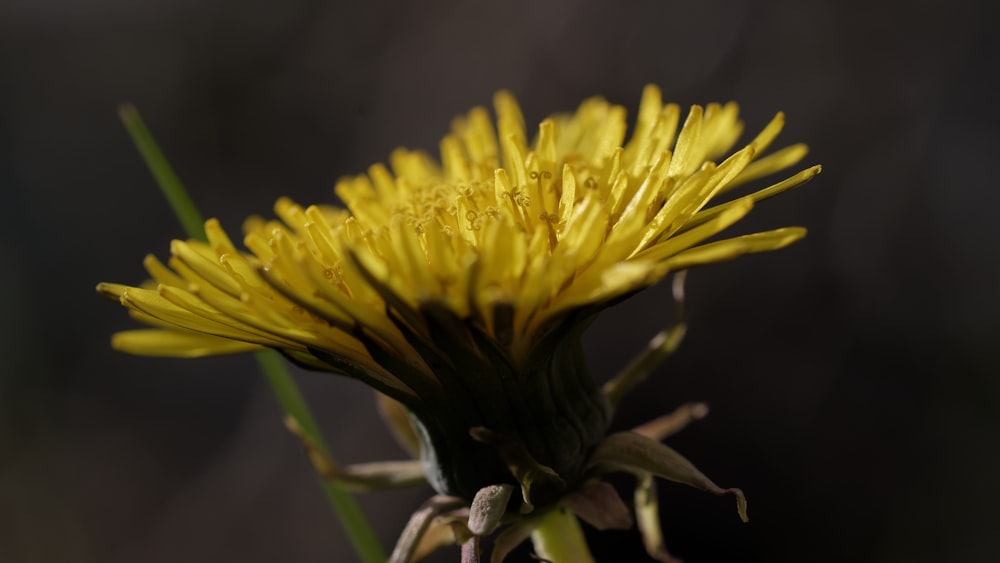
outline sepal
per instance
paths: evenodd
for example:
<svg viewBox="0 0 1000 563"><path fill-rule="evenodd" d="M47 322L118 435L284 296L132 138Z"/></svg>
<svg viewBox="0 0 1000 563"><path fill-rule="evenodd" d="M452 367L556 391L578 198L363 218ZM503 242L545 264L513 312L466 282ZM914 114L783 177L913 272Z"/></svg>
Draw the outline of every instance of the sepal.
<svg viewBox="0 0 1000 563"><path fill-rule="evenodd" d="M620 432L609 436L599 444L587 463L587 471L594 476L616 471L624 471L639 475L646 472L665 479L691 486L698 489L718 495L731 494L736 497L738 513L742 521L748 522L746 498L739 488L721 488L695 467L691 462L671 448L657 441L634 432Z"/></svg>

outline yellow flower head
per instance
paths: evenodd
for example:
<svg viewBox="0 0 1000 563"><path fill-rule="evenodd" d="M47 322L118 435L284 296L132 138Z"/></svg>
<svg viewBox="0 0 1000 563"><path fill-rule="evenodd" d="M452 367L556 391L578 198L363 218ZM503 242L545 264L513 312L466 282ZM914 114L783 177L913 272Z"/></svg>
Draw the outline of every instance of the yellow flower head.
<svg viewBox="0 0 1000 563"><path fill-rule="evenodd" d="M440 161L422 152L399 149L364 175L341 180L334 189L345 207L316 205L304 208L283 197L274 207L279 220L249 219L244 226L246 251L238 249L214 219L205 224L209 242L173 241L167 266L150 255L144 263L154 282L143 288L101 283L100 291L127 306L135 317L158 328L118 333L112 342L117 349L137 354L192 357L273 347L301 365L356 377L407 406L418 424L432 483L441 492L470 498L484 485L510 481L510 459L496 453L515 443L558 476L550 497L581 478L583 460L604 434L611 411L583 368L578 337L597 312L678 270L786 246L804 236L804 228L786 228L705 243L748 213L756 202L802 184L820 171L817 165L752 194L713 203L733 188L793 165L807 153L805 145L793 145L761 158L784 124L780 113L748 144L729 154L742 129L735 104L693 106L682 122L678 105L662 103L659 90L651 85L643 93L634 130L626 142L626 111L597 97L584 102L575 113L545 118L530 142L519 107L510 92L495 95L496 126L482 107L456 120L440 145ZM451 460L460 451L465 462Z"/></svg>

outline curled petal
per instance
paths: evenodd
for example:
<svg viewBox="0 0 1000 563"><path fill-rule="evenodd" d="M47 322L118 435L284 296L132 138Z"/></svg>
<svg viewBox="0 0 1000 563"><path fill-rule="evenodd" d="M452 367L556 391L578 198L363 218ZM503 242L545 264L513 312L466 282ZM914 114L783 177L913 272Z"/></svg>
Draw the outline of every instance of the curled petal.
<svg viewBox="0 0 1000 563"><path fill-rule="evenodd" d="M394 549L388 560L389 563L408 563L413 561L413 556L424 535L434 518L446 511L460 507L465 503L461 499L444 495L435 495L421 506L411 517L400 536Z"/></svg>
<svg viewBox="0 0 1000 563"><path fill-rule="evenodd" d="M672 557L666 549L661 529L655 479L650 473L642 473L639 477L639 481L635 491L635 509L638 528L648 554L654 559L663 563L682 563L677 559Z"/></svg>
<svg viewBox="0 0 1000 563"><path fill-rule="evenodd" d="M650 376L657 367L678 349L686 333L687 327L685 319L685 293L684 288L687 271L683 269L674 275L672 283L672 294L675 306L675 320L673 325L661 331L648 343L647 347L617 374L603 386L602 391L612 406L616 408L625 395Z"/></svg>
<svg viewBox="0 0 1000 563"><path fill-rule="evenodd" d="M412 555L412 561L421 561L437 550L457 543L462 544L472 538L472 534L465 525L468 519L468 509L462 508L445 513L433 519L425 531Z"/></svg>
<svg viewBox="0 0 1000 563"><path fill-rule="evenodd" d="M739 488L721 488L702 473L688 460L671 448L657 441L634 432L620 432L609 436L598 446L588 462L587 469L593 474L599 474L615 471L625 471L638 475L647 472L662 478L691 486L698 489L718 495L731 494L736 497L739 516L743 522L748 522L746 498Z"/></svg>
<svg viewBox="0 0 1000 563"><path fill-rule="evenodd" d="M332 459L301 426L295 418L289 415L284 420L286 428L302 443L310 460L318 474L324 479L334 482L348 490L357 491L383 490L416 486L426 484L426 479L421 462L416 460L391 461L377 462L341 466Z"/></svg>
<svg viewBox="0 0 1000 563"><path fill-rule="evenodd" d="M566 507L593 527L602 531L612 529L627 529L631 527L633 522L631 513L612 485L602 481L586 483L560 500L560 505Z"/></svg>
<svg viewBox="0 0 1000 563"><path fill-rule="evenodd" d="M682 405L672 412L636 427L631 431L655 440L660 441L682 430L693 421L703 419L708 413L709 409L705 403L691 402Z"/></svg>
<svg viewBox="0 0 1000 563"><path fill-rule="evenodd" d="M509 553L530 537L532 532L542 519L538 515L533 515L526 518L519 519L511 525L505 528L495 539L490 558L490 563L499 563L503 561Z"/></svg>

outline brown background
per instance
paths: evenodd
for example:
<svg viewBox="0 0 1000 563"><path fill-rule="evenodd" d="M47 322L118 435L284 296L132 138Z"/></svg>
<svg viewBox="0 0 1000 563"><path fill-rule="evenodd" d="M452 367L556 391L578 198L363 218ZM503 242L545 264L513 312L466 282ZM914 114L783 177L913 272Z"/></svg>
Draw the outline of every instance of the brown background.
<svg viewBox="0 0 1000 563"><path fill-rule="evenodd" d="M806 188L762 205L738 228L746 231L796 224L810 227L808 240L782 252L692 272L689 282L691 332L680 354L628 403L614 427L627 428L694 398L711 403L712 415L671 442L721 484L742 486L750 499L752 523L741 526L729 501L670 485L661 486L665 533L672 550L689 561L993 561L1000 489L1000 363L990 344L1000 332L997 160L996 94L982 84L996 74L998 37L988 2L725 1L555 2L353 2L193 0L8 0L0 4L0 300L0 562L309 562L354 560L295 443L283 431L272 399L248 357L186 361L133 358L109 350L110 333L131 326L124 313L92 291L98 281L140 282L143 254L166 255L169 241L181 233L116 119L116 104L129 99L140 108L204 212L234 231L249 213L266 213L281 193L305 203L331 201L334 179L361 170L399 144L434 150L450 119L505 86L519 95L530 123L597 93L634 110L644 83L660 83L666 98L685 104L737 99L752 131L780 108L789 115L785 141L807 141L825 172ZM402 456L375 418L366 388L323 373L300 377L342 460L359 461ZM666 291L657 288L605 315L587 337L595 377L605 379L654 333L670 312ZM388 545L427 491L368 495L361 500ZM642 560L636 533L605 533L593 541L600 560Z"/></svg>

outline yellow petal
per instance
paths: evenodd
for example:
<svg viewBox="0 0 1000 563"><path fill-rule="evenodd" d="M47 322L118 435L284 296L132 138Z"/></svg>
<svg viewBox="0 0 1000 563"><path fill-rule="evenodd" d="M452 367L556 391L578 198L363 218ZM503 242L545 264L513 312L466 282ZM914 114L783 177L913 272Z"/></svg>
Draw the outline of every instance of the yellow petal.
<svg viewBox="0 0 1000 563"><path fill-rule="evenodd" d="M221 337L204 334L165 329L140 329L115 333L112 338L112 347L117 350L137 355L184 358L195 358L214 355L239 353L262 349L262 346Z"/></svg>

